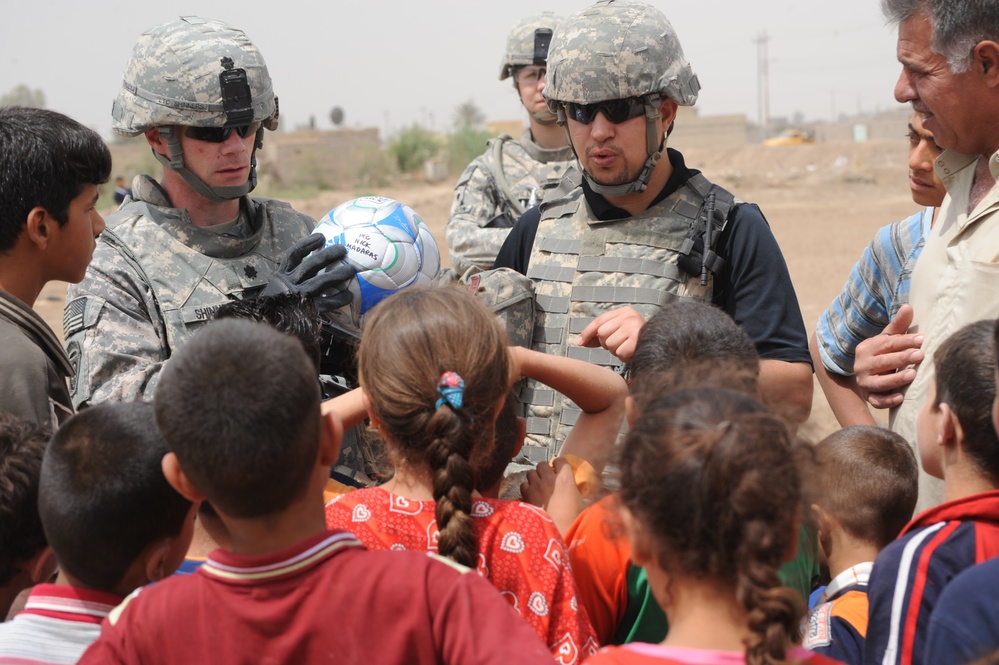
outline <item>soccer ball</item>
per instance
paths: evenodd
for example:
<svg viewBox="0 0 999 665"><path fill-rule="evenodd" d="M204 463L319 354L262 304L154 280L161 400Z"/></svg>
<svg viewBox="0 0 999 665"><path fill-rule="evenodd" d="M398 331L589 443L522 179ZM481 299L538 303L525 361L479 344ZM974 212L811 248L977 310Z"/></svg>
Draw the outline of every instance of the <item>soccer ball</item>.
<svg viewBox="0 0 999 665"><path fill-rule="evenodd" d="M413 285L432 285L440 275L441 262L439 249L426 223L412 209L393 199L376 196L366 196L343 203L326 214L315 227L315 232L322 233L326 238L325 248L335 244L345 245L347 252L345 261L357 268L357 276L347 284L354 297L351 303L327 315L335 323L351 331L358 331L364 314L386 297L398 290Z"/></svg>

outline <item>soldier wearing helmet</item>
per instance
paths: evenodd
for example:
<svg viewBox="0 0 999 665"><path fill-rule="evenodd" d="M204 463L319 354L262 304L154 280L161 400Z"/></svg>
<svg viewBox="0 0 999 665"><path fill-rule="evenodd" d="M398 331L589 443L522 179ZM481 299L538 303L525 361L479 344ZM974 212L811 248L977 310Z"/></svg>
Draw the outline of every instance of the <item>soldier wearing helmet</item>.
<svg viewBox="0 0 999 665"><path fill-rule="evenodd" d="M762 213L755 204L742 203L684 163L682 154L666 145L679 105L694 105L700 87L670 22L655 7L632 0L603 0L559 23L551 44L544 95L566 133L579 163L541 205L521 217L498 255L496 266L513 268L533 279L536 291L533 349L619 367L630 359L639 332L646 319L667 302L680 298L704 299L725 309L752 337L761 355L761 385L764 398L796 423L806 420L811 404L811 368L802 318L784 259ZM556 452L575 418L575 410L542 386L526 385L523 399L529 406L528 432L538 458Z"/></svg>
<svg viewBox="0 0 999 665"><path fill-rule="evenodd" d="M573 158L564 133L556 124L556 115L550 111L542 93L546 80L546 59L553 30L561 18L548 12L522 19L510 32L500 70L500 80L511 79L528 114L529 128L516 140L505 134L490 141L485 152L470 163L461 176L455 190L455 196L445 234L454 268L459 275L474 266L485 270L491 267L498 251L514 223L524 211L542 201L546 191L556 186Z"/></svg>
<svg viewBox="0 0 999 665"><path fill-rule="evenodd" d="M124 137L143 135L164 171L160 182L145 174L134 178L133 193L107 221L85 279L68 291L64 322L68 353L76 373L71 386L74 405L151 398L162 365L226 301L291 290L317 296L330 291L336 296L316 298L321 309L342 306L351 298L343 283L353 276L353 269L339 262L344 248L334 247L304 258L325 243L321 235L310 236L315 221L284 203L247 196L256 184L256 151L262 146L264 131L277 129L278 104L263 56L243 32L218 21L186 17L151 28L139 37L124 73L122 87L112 107L113 131ZM318 271L334 262L338 264L317 277Z"/></svg>

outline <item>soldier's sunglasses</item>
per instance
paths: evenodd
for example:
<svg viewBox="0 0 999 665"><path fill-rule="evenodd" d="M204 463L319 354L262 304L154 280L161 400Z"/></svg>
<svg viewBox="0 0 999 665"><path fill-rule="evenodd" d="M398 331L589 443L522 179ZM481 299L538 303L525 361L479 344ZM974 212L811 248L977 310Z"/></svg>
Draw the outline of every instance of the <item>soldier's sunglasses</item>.
<svg viewBox="0 0 999 665"><path fill-rule="evenodd" d="M578 104L570 102L565 102L564 107L568 117L585 125L589 125L595 117L597 112L601 112L611 123L618 124L643 115L645 111L645 100L639 96L625 99L609 100L588 104Z"/></svg>
<svg viewBox="0 0 999 665"><path fill-rule="evenodd" d="M259 130L262 123L258 121L246 125L222 127L198 127L188 126L186 129L186 136L192 139L205 142L216 143L221 143L227 140L232 132L235 131L241 139L254 134Z"/></svg>

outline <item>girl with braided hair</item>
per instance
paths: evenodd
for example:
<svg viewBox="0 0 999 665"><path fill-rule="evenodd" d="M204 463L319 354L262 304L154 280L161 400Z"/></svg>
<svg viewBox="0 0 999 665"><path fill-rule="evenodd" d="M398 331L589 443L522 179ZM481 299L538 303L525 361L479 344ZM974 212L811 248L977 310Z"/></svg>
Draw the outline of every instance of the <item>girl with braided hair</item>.
<svg viewBox="0 0 999 665"><path fill-rule="evenodd" d="M597 648L585 610L579 607L564 542L553 522L541 509L522 503L482 498L475 494L476 473L494 453L495 421L514 380L524 372L543 375L551 366L545 355L517 347L507 348L507 338L490 312L462 290L443 288L400 290L366 315L358 356L359 392L333 401L347 424L359 419L356 413L358 403L382 438L396 473L383 485L339 495L326 506L327 527L351 531L370 549L425 550L474 569L491 581L548 644L556 658L569 665ZM583 390L598 394L603 386L597 380Z"/></svg>
<svg viewBox="0 0 999 665"><path fill-rule="evenodd" d="M653 594L667 616L670 630L662 644L633 643L604 649L588 661L588 665L723 664L836 663L793 644L790 637L797 634L804 606L798 593L781 585L777 569L795 555L801 484L795 462L796 451L786 423L749 396L725 389L697 388L651 398L626 438L620 454L620 509L635 563L645 567Z"/></svg>

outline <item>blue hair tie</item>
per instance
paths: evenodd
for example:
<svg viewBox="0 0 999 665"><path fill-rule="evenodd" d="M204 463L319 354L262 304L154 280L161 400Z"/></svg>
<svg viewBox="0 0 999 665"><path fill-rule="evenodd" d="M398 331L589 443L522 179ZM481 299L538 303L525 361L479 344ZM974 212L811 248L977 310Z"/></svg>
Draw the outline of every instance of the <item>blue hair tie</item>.
<svg viewBox="0 0 999 665"><path fill-rule="evenodd" d="M463 403L463 392L465 384L464 380L455 372L447 371L442 374L437 385L437 390L441 397L437 400L435 408L438 409L446 403L454 410L461 410Z"/></svg>

